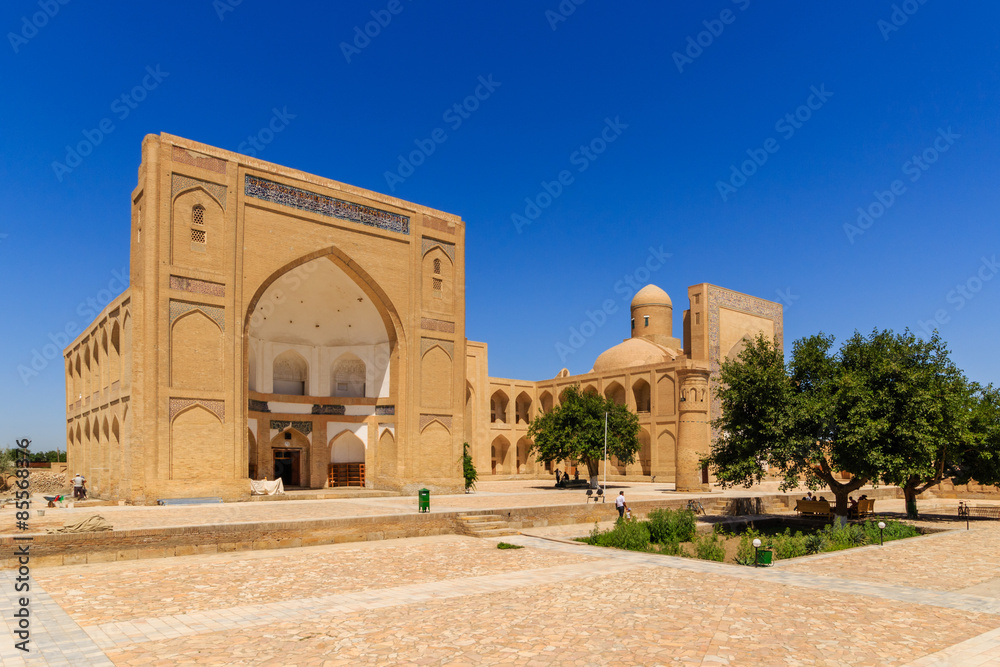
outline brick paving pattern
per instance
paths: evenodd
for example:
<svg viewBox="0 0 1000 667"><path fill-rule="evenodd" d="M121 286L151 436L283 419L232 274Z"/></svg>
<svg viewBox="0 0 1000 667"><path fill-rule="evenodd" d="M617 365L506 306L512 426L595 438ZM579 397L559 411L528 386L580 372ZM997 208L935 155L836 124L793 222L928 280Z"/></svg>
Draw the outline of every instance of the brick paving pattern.
<svg viewBox="0 0 1000 667"><path fill-rule="evenodd" d="M495 541L450 535L409 539L32 569L32 652L27 659L12 647L13 574L3 573L0 616L7 636L0 653L3 665L374 665L378 664L521 665L903 665L916 667L1000 665L1000 522L976 522L968 532L959 522L932 522L951 531L889 544L826 554L759 569L586 546L564 538L585 534L592 526L537 528L503 540L526 546L519 550L496 550ZM245 504L223 508L229 521L291 515L367 515L397 512L410 498L369 499ZM538 502L529 488L494 486L489 496L441 498L439 505L516 506L508 501ZM216 507L190 513L160 513L172 520L195 521L220 509ZM112 508L124 519L171 508Z"/></svg>

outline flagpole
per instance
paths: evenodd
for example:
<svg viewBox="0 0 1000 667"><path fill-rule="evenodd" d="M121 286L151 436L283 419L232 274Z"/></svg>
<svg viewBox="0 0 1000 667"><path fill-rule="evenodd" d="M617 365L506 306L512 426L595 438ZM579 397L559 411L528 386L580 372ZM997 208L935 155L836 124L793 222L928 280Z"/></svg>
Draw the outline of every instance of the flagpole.
<svg viewBox="0 0 1000 667"><path fill-rule="evenodd" d="M607 440L608 418L608 413L607 410L605 415L604 442L604 487L606 490L607 464L608 466L607 447Z"/></svg>

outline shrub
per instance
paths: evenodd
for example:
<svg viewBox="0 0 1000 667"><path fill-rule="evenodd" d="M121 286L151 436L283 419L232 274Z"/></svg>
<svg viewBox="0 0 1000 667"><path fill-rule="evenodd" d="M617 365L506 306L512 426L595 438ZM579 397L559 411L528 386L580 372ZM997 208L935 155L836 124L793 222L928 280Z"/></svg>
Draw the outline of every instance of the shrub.
<svg viewBox="0 0 1000 667"><path fill-rule="evenodd" d="M696 517L694 512L690 510L674 510L667 508L652 510L648 516L649 530L652 542L659 543L692 541L696 532Z"/></svg>
<svg viewBox="0 0 1000 667"><path fill-rule="evenodd" d="M590 536L588 543L599 546L616 548L637 551L649 551L650 533L647 523L634 520L624 520L618 522L611 530L600 532L596 525Z"/></svg>
<svg viewBox="0 0 1000 667"><path fill-rule="evenodd" d="M676 541L668 541L659 543L659 553L672 556L685 556L686 554L682 550L680 543Z"/></svg>
<svg viewBox="0 0 1000 667"><path fill-rule="evenodd" d="M777 535L772 538L772 545L774 560L787 559L805 555L807 552L806 539L800 531L792 535L790 529L786 529L784 533Z"/></svg>
<svg viewBox="0 0 1000 667"><path fill-rule="evenodd" d="M520 545L516 545L504 542L498 542L497 547L499 549L505 550L508 549L520 549L525 548Z"/></svg>
<svg viewBox="0 0 1000 667"><path fill-rule="evenodd" d="M759 532L751 526L740 536L740 542L735 559L738 564L748 566L755 566L755 549L752 544L753 539L761 537Z"/></svg>
<svg viewBox="0 0 1000 667"><path fill-rule="evenodd" d="M714 533L709 533L696 538L693 542L698 559L722 562L725 558L725 551L724 544L720 537Z"/></svg>
<svg viewBox="0 0 1000 667"><path fill-rule="evenodd" d="M824 551L827 545L825 537L820 533L811 533L805 537L805 544L806 554L816 554Z"/></svg>

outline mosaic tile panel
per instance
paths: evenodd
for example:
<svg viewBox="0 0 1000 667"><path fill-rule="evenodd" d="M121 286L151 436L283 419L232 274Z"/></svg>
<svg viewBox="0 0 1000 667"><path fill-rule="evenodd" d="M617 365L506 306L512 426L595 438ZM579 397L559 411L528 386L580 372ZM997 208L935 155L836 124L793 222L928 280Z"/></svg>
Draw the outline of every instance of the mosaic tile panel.
<svg viewBox="0 0 1000 667"><path fill-rule="evenodd" d="M220 307L170 300L169 315L171 324L179 317L184 314L193 310L200 310L219 325L223 332L225 329L225 312L224 308Z"/></svg>
<svg viewBox="0 0 1000 667"><path fill-rule="evenodd" d="M375 416L395 416L395 405L377 405L375 408Z"/></svg>
<svg viewBox="0 0 1000 667"><path fill-rule="evenodd" d="M192 293L223 297L225 296L225 285L217 283L178 276L171 275L169 279L170 288Z"/></svg>
<svg viewBox="0 0 1000 667"><path fill-rule="evenodd" d="M426 330L437 331L445 333L455 333L455 323L431 318L421 318L421 328Z"/></svg>
<svg viewBox="0 0 1000 667"><path fill-rule="evenodd" d="M452 244L427 238L422 238L422 249L421 254L426 255L427 251L436 246L442 247L441 248L451 259L453 263L455 260L455 246Z"/></svg>
<svg viewBox="0 0 1000 667"><path fill-rule="evenodd" d="M172 201L180 192L196 187L202 187L218 201L225 211L227 204L227 186L214 183L177 174L172 174L171 197Z"/></svg>
<svg viewBox="0 0 1000 667"><path fill-rule="evenodd" d="M199 405L214 413L224 424L225 422L225 405L224 401L216 400L176 398L169 399L169 400L169 420L173 420L175 416L185 409L193 405Z"/></svg>
<svg viewBox="0 0 1000 667"><path fill-rule="evenodd" d="M173 161L182 163L213 171L222 174L227 174L227 162L207 155L202 155L174 145L172 153Z"/></svg>
<svg viewBox="0 0 1000 667"><path fill-rule="evenodd" d="M245 195L277 204L366 225L389 231L405 234L409 234L409 217L311 192L246 174L245 181Z"/></svg>
<svg viewBox="0 0 1000 667"><path fill-rule="evenodd" d="M290 421L270 420L270 429L280 431L290 427L306 435L311 434L313 427L312 421Z"/></svg>
<svg viewBox="0 0 1000 667"><path fill-rule="evenodd" d="M452 415L420 414L419 429L422 430L434 420L440 421L450 432L452 429Z"/></svg>
<svg viewBox="0 0 1000 667"><path fill-rule="evenodd" d="M346 415L346 407L343 405L325 405L313 404L311 414L318 415Z"/></svg>
<svg viewBox="0 0 1000 667"><path fill-rule="evenodd" d="M270 412L268 402L252 399L248 399L248 407L249 411L258 412Z"/></svg>
<svg viewBox="0 0 1000 667"><path fill-rule="evenodd" d="M447 352L453 360L455 356L454 347L454 342L427 338L422 338L421 341L421 357L430 349L435 346L439 346Z"/></svg>

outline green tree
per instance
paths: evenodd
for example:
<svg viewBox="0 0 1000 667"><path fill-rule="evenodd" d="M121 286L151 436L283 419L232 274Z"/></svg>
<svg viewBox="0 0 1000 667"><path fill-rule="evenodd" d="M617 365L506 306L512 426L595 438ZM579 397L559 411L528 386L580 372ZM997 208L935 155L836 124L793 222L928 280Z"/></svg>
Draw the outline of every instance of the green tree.
<svg viewBox="0 0 1000 667"><path fill-rule="evenodd" d="M463 445L462 466L466 492L475 488L475 485L478 480L478 475L474 465L472 457L469 451L469 445L466 441Z"/></svg>
<svg viewBox="0 0 1000 667"><path fill-rule="evenodd" d="M578 460L587 466L592 488L597 487L601 461L605 458L605 417L607 413L607 452L609 457L615 456L621 464L631 464L640 448L638 437L639 427L638 416L626 407L595 394L582 393L578 385L566 390L562 403L550 412L538 415L529 426L528 435L532 442L528 453L535 453L539 463Z"/></svg>
<svg viewBox="0 0 1000 667"><path fill-rule="evenodd" d="M959 461L966 460L969 470L978 466L987 472L994 459L986 456L987 444L969 450L976 442L969 436L974 404L968 382L949 358L947 348L937 335L924 342L910 333L874 332L867 337L856 333L833 355L833 338L821 334L795 341L787 368L775 343L759 336L735 359L722 363L720 395L722 414L714 423L718 434L707 462L724 485L750 485L762 480L769 467L780 471L785 490L803 481L813 489L825 484L836 498L836 513L846 515L849 495L869 482L901 485L912 510L917 495L954 472ZM989 422L989 411L982 407L983 423ZM838 479L840 472L851 473L851 480ZM983 435L981 443L991 442Z"/></svg>

